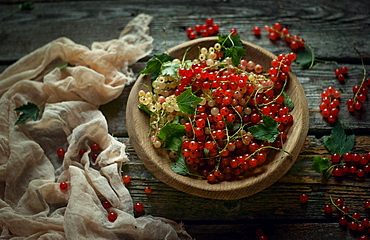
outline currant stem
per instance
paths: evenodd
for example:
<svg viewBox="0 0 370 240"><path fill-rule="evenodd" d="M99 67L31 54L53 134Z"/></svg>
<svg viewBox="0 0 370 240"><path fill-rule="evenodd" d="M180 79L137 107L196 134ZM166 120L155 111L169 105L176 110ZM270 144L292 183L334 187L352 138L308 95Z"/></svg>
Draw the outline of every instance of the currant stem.
<svg viewBox="0 0 370 240"><path fill-rule="evenodd" d="M331 195L329 197L332 205L344 215L350 218L356 222L359 223L360 223L362 222L358 220L353 217L349 214L345 212L345 211L338 207L340 206L336 205Z"/></svg>

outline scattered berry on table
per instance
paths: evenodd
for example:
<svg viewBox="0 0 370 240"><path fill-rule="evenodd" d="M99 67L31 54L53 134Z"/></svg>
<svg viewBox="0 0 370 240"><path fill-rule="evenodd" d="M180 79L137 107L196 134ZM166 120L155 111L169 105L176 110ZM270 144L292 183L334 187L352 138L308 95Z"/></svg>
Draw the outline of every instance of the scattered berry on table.
<svg viewBox="0 0 370 240"><path fill-rule="evenodd" d="M131 179L132 178L128 175L124 175L122 178L122 181L127 184L128 183L130 183Z"/></svg>
<svg viewBox="0 0 370 240"><path fill-rule="evenodd" d="M308 201L308 195L306 194L301 194L300 197L300 202L303 203L307 203Z"/></svg>

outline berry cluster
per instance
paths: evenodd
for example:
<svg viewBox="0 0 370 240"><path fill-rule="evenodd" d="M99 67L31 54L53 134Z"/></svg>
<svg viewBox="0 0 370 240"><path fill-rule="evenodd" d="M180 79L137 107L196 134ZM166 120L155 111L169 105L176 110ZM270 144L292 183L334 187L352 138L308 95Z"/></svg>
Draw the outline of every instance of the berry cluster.
<svg viewBox="0 0 370 240"><path fill-rule="evenodd" d="M194 60L191 66L180 67L178 71L179 80L167 75L159 76L153 83L153 93L143 91L139 92L139 103L146 105L149 110L153 112L151 116L151 140L156 148L163 146L163 140L158 138L159 130L169 121L173 121L177 115L177 120L185 127L186 133L182 140L182 155L193 174L207 179L209 183L239 179L248 175L247 169L252 169L265 162L269 148L280 149L287 138L286 132L293 122L293 117L289 113L289 109L284 104L284 97L282 93L287 81L291 63L295 58L295 54L279 55L277 59L272 60L269 71L270 75L263 74L262 66L252 61L241 60L238 66L233 66L230 58L221 59L220 44L216 43L213 47L200 49L199 58ZM274 142L269 142L256 139L248 130L248 128L263 122L263 116L269 116L277 122L280 133ZM196 108L195 114L187 115L178 109L176 98L190 88L194 94L202 100Z"/></svg>
<svg viewBox="0 0 370 240"><path fill-rule="evenodd" d="M334 210L333 211L333 207L341 216L338 221L340 226L344 227L348 226L350 230L359 235L359 239L363 240L367 240L370 233L370 219L366 217L362 217L360 213L358 212L349 213L349 208L345 204L344 200L342 198L338 198L334 201L331 196L330 199L331 203L324 206L324 212L327 214L332 214ZM365 201L364 206L365 210L370 208L370 201Z"/></svg>
<svg viewBox="0 0 370 240"><path fill-rule="evenodd" d="M321 103L319 107L322 115L328 122L332 124L336 122L337 121L337 117L339 113L339 107L341 92L337 90L332 86L330 86L320 94L322 99Z"/></svg>
<svg viewBox="0 0 370 240"><path fill-rule="evenodd" d="M344 83L345 78L348 72L348 71L347 67L344 67L343 65L343 67L335 69L334 74L335 72L335 75L340 83Z"/></svg>
<svg viewBox="0 0 370 240"><path fill-rule="evenodd" d="M186 33L187 33L189 39L194 39L198 37L202 37L213 36L217 35L219 31L219 25L216 23L213 22L215 21L211 18L207 18L205 21L205 23L201 25L198 24L193 27L189 27L186 29Z"/></svg>
<svg viewBox="0 0 370 240"><path fill-rule="evenodd" d="M339 154L335 153L331 155L331 160L333 164L332 166L333 172L332 170L332 175L336 177L340 177L345 176L362 179L366 176L366 174L370 173L370 167L369 163L370 159L370 152L369 152L363 156L357 153L346 153L341 156Z"/></svg>
<svg viewBox="0 0 370 240"><path fill-rule="evenodd" d="M305 46L305 40L297 35L293 35L289 33L289 31L286 27L282 27L281 23L274 23L274 25L272 26L265 25L264 28L267 32L268 30L270 40L275 41L284 38L285 41L289 46L292 50L296 50ZM260 28L258 27L254 27L253 31L255 35L260 35Z"/></svg>
<svg viewBox="0 0 370 240"><path fill-rule="evenodd" d="M353 112L356 110L361 110L363 106L363 102L366 101L368 92L368 87L370 87L370 78L368 78L359 85L354 86L352 89L354 95L353 98L347 100L346 104L349 112Z"/></svg>

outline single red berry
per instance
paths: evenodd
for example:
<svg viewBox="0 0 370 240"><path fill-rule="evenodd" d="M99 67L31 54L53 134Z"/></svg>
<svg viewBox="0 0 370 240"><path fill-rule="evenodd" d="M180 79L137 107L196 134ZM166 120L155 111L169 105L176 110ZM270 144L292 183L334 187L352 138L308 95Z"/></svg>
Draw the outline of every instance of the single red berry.
<svg viewBox="0 0 370 240"><path fill-rule="evenodd" d="M105 209L108 209L113 206L111 204L109 201L105 200L101 202L103 206Z"/></svg>
<svg viewBox="0 0 370 240"><path fill-rule="evenodd" d="M131 181L131 177L128 175L124 175L122 178L123 182L125 183L129 183Z"/></svg>
<svg viewBox="0 0 370 240"><path fill-rule="evenodd" d="M340 68L340 70L341 74L347 74L348 72L348 68L343 66L343 67Z"/></svg>
<svg viewBox="0 0 370 240"><path fill-rule="evenodd" d="M139 213L143 212L144 210L144 205L142 203L138 202L136 204L135 202L134 209L135 211Z"/></svg>
<svg viewBox="0 0 370 240"><path fill-rule="evenodd" d="M100 146L96 143L94 143L91 145L91 149L94 153L95 152L99 151Z"/></svg>
<svg viewBox="0 0 370 240"><path fill-rule="evenodd" d="M207 18L205 21L206 25L208 26L212 26L214 24L214 20L211 18Z"/></svg>
<svg viewBox="0 0 370 240"><path fill-rule="evenodd" d="M61 182L59 186L61 191L66 191L68 188L68 184L65 182Z"/></svg>
<svg viewBox="0 0 370 240"><path fill-rule="evenodd" d="M344 206L344 200L340 198L339 198L335 200L334 203L336 206L340 207Z"/></svg>
<svg viewBox="0 0 370 240"><path fill-rule="evenodd" d="M337 153L335 153L331 155L331 160L333 163L337 163L340 162L341 156Z"/></svg>
<svg viewBox="0 0 370 240"><path fill-rule="evenodd" d="M347 224L347 218L344 216L343 216L339 218L339 224L342 226L346 226Z"/></svg>
<svg viewBox="0 0 370 240"><path fill-rule="evenodd" d="M308 195L306 194L301 194L300 197L300 202L303 203L307 203L308 199Z"/></svg>
<svg viewBox="0 0 370 240"><path fill-rule="evenodd" d="M370 201L365 201L364 203L364 207L365 209L369 209L370 207Z"/></svg>
<svg viewBox="0 0 370 240"><path fill-rule="evenodd" d="M149 187L145 187L144 191L146 194L150 194L152 191L153 190Z"/></svg>
<svg viewBox="0 0 370 240"><path fill-rule="evenodd" d="M60 147L57 151L57 155L61 157L64 157L65 153L65 150L61 148Z"/></svg>
<svg viewBox="0 0 370 240"><path fill-rule="evenodd" d="M80 149L79 152L79 156L82 157L86 152L86 150L84 149Z"/></svg>
<svg viewBox="0 0 370 240"><path fill-rule="evenodd" d="M359 220L361 217L360 213L356 212L355 211L352 215L353 218L357 220Z"/></svg>
<svg viewBox="0 0 370 240"><path fill-rule="evenodd" d="M357 239L362 240L368 240L369 239L367 235L362 235Z"/></svg>
<svg viewBox="0 0 370 240"><path fill-rule="evenodd" d="M257 26L255 26L253 30L254 34L257 36L261 34L261 28L260 28Z"/></svg>
<svg viewBox="0 0 370 240"><path fill-rule="evenodd" d="M329 204L328 204L324 206L324 211L327 215L328 214L332 213L332 206Z"/></svg>
<svg viewBox="0 0 370 240"><path fill-rule="evenodd" d="M230 31L231 35L234 36L238 33L238 30L235 28L231 28Z"/></svg>
<svg viewBox="0 0 370 240"><path fill-rule="evenodd" d="M358 223L354 221L351 221L348 225L350 229L354 231L357 230L358 226Z"/></svg>
<svg viewBox="0 0 370 240"><path fill-rule="evenodd" d="M112 212L108 213L108 219L110 222L114 222L117 218L118 216L116 212Z"/></svg>

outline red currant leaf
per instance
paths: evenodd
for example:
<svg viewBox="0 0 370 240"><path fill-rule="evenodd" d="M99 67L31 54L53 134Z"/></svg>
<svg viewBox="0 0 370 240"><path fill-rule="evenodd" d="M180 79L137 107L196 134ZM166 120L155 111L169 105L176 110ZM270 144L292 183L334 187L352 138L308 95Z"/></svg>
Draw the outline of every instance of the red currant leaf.
<svg viewBox="0 0 370 240"><path fill-rule="evenodd" d="M222 47L226 49L231 47L236 46L242 47L243 46L243 42L242 42L239 34L232 35L230 34L228 35L219 35L218 38L218 43L220 43Z"/></svg>
<svg viewBox="0 0 370 240"><path fill-rule="evenodd" d="M167 62L162 65L161 74L164 75L168 75L173 77L174 78L178 78L178 70L180 67L180 65L175 63L169 62Z"/></svg>
<svg viewBox="0 0 370 240"><path fill-rule="evenodd" d="M313 53L311 49L307 47L304 47L303 51L297 52L296 53L296 57L295 62L301 66L301 67L306 69L311 68L315 60Z"/></svg>
<svg viewBox="0 0 370 240"><path fill-rule="evenodd" d="M282 93L282 94L284 98L284 105L289 108L290 111L292 111L294 107L294 103L291 99L289 95L285 92Z"/></svg>
<svg viewBox="0 0 370 240"><path fill-rule="evenodd" d="M40 110L38 106L36 104L29 102L28 103L23 105L19 107L14 109L16 111L21 112L21 113L18 119L15 123L15 125L21 124L31 117L35 122L38 118Z"/></svg>
<svg viewBox="0 0 370 240"><path fill-rule="evenodd" d="M320 156L314 156L313 164L312 164L311 168L317 172L320 173L322 173L328 170L329 166L329 159L325 158L321 158Z"/></svg>
<svg viewBox="0 0 370 240"><path fill-rule="evenodd" d="M185 162L185 157L180 154L176 162L170 163L170 168L176 173L182 175L188 175L190 172L188 168L186 163Z"/></svg>
<svg viewBox="0 0 370 240"><path fill-rule="evenodd" d="M241 58L245 56L246 56L246 51L243 47L243 43L240 38L240 34L236 34L234 35L230 34L228 35L219 35L218 37L218 41L221 45L221 50L224 54L222 58L223 59L227 57L231 58L234 65L238 67Z"/></svg>
<svg viewBox="0 0 370 240"><path fill-rule="evenodd" d="M139 109L146 113L150 116L154 113L150 111L147 106L143 104L139 104L138 107Z"/></svg>
<svg viewBox="0 0 370 240"><path fill-rule="evenodd" d="M164 145L163 148L170 150L176 151L180 148L182 144L181 137L184 136L185 132L185 126L180 124L174 124L167 122L161 129L159 133L158 138L164 141Z"/></svg>
<svg viewBox="0 0 370 240"><path fill-rule="evenodd" d="M238 66L240 62L241 59L246 56L246 52L244 48L237 46L232 46L232 47L227 49L224 56L226 57L230 57L234 66Z"/></svg>
<svg viewBox="0 0 370 240"><path fill-rule="evenodd" d="M271 117L266 115L262 115L263 123L258 123L255 125L248 128L248 129L255 138L259 140L266 141L270 143L274 142L280 133L278 129L278 123Z"/></svg>
<svg viewBox="0 0 370 240"><path fill-rule="evenodd" d="M323 140L325 146L331 154L337 153L342 156L344 153L351 152L354 146L355 142L355 135L346 135L346 134L341 123L337 121L333 128L330 136L325 136Z"/></svg>
<svg viewBox="0 0 370 240"><path fill-rule="evenodd" d="M190 115L195 113L195 108L202 100L202 98L198 97L191 92L193 91L189 88L178 96L177 99L177 103L180 110L185 113Z"/></svg>
<svg viewBox="0 0 370 240"><path fill-rule="evenodd" d="M162 64L166 62L171 61L175 58L165 53L161 53L163 54L154 54L152 58L150 58L148 62L146 64L146 68L139 73L142 74L152 74L151 79L154 80L156 79L161 71Z"/></svg>

